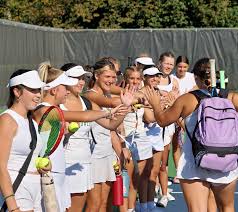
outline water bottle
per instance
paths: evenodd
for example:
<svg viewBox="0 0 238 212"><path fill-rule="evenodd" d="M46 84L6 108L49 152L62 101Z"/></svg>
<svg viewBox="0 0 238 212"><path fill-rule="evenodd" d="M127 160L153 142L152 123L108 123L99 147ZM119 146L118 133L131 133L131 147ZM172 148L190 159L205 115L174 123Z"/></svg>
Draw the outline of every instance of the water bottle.
<svg viewBox="0 0 238 212"><path fill-rule="evenodd" d="M116 176L116 181L113 182L112 188L113 198L112 202L114 206L118 206L123 205L123 179L121 174Z"/></svg>
<svg viewBox="0 0 238 212"><path fill-rule="evenodd" d="M126 198L129 196L129 191L130 179L128 173L126 169L123 169L122 171L123 185L123 197Z"/></svg>

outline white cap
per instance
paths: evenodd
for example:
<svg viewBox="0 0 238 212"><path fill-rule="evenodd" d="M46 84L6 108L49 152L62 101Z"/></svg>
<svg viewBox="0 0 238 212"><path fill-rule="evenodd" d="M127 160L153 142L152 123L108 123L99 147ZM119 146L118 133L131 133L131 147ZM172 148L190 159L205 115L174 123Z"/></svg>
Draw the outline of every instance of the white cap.
<svg viewBox="0 0 238 212"><path fill-rule="evenodd" d="M63 85L72 86L77 84L78 83L78 79L76 79L69 77L64 73L63 73L54 80L49 83L48 82L44 88L44 90L48 90L55 87L59 85Z"/></svg>
<svg viewBox="0 0 238 212"><path fill-rule="evenodd" d="M152 68L148 68L143 71L143 74L146 75L154 75L159 74L163 75L162 72L161 72L155 67L150 67Z"/></svg>
<svg viewBox="0 0 238 212"><path fill-rule="evenodd" d="M34 89L38 89L44 87L45 85L45 83L41 81L41 80L37 71L35 70L31 70L33 71L29 71L22 74L14 77L9 80L9 85L8 83L7 87L11 87L22 84L23 85L30 88Z"/></svg>
<svg viewBox="0 0 238 212"><path fill-rule="evenodd" d="M78 65L79 66L75 66L71 68L65 72L67 76L72 77L79 77L85 74L91 77L92 75L92 73L88 72L85 71L82 66Z"/></svg>
<svg viewBox="0 0 238 212"><path fill-rule="evenodd" d="M145 65L155 65L152 59L153 58L147 57L138 57L140 58L136 58L135 63L135 64L139 63Z"/></svg>

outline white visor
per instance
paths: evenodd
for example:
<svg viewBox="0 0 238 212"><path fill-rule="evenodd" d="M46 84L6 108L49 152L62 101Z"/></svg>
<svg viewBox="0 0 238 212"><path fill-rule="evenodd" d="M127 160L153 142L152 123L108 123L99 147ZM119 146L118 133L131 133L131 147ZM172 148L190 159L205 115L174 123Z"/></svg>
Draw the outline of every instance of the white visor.
<svg viewBox="0 0 238 212"><path fill-rule="evenodd" d="M155 65L152 59L153 58L147 57L140 57L135 60L135 64L139 63L145 65Z"/></svg>
<svg viewBox="0 0 238 212"><path fill-rule="evenodd" d="M78 65L79 66L75 66L71 68L65 72L67 76L72 77L79 77L85 74L86 75L90 76L91 78L92 74L93 73L87 72L85 71L82 66Z"/></svg>
<svg viewBox="0 0 238 212"><path fill-rule="evenodd" d="M61 75L51 82L46 84L46 87L45 85L44 90L48 90L58 86L61 85L73 86L77 84L78 83L78 79L76 79L69 77L64 73L61 74Z"/></svg>
<svg viewBox="0 0 238 212"><path fill-rule="evenodd" d="M22 74L14 77L10 79L9 84L8 83L7 87L11 87L22 84L23 85L30 88L34 89L38 89L44 87L45 85L45 83L41 81L41 80L37 71L35 70L31 70L33 71L29 71Z"/></svg>
<svg viewBox="0 0 238 212"><path fill-rule="evenodd" d="M152 75L161 74L162 76L162 72L160 72L157 68L153 67L149 68L148 68L143 71L143 75Z"/></svg>

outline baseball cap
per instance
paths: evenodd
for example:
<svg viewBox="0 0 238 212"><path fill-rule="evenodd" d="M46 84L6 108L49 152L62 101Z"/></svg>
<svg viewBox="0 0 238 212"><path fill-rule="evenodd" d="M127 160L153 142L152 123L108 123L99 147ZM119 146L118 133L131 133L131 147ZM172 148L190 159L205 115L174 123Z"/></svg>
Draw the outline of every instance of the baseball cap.
<svg viewBox="0 0 238 212"><path fill-rule="evenodd" d="M147 57L140 57L135 59L135 64L139 63L145 65L155 65L152 59L153 58Z"/></svg>
<svg viewBox="0 0 238 212"><path fill-rule="evenodd" d="M65 73L68 77L79 77L85 74L86 75L90 76L91 78L92 74L92 73L85 71L82 66L78 65L76 66L75 66L67 70Z"/></svg>
<svg viewBox="0 0 238 212"><path fill-rule="evenodd" d="M157 75L158 74L163 75L162 72L161 72L155 67L152 67L145 69L143 72L144 75Z"/></svg>
<svg viewBox="0 0 238 212"><path fill-rule="evenodd" d="M41 88L45 86L45 83L41 81L41 80L37 71L36 70L32 70L16 76L10 79L8 84L7 87L12 87L20 84L30 88L35 89Z"/></svg>
<svg viewBox="0 0 238 212"><path fill-rule="evenodd" d="M49 83L48 82L44 88L44 90L48 90L55 87L59 85L63 85L72 86L77 84L78 83L78 79L73 78L69 77L64 73L63 73L60 75L54 80Z"/></svg>

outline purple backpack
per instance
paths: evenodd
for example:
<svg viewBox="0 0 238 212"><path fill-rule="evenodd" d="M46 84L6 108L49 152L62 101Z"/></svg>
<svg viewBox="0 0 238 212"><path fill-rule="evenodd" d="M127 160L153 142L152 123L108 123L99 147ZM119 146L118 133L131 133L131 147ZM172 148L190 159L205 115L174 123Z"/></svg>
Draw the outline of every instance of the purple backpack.
<svg viewBox="0 0 238 212"><path fill-rule="evenodd" d="M238 152L238 116L235 108L231 101L226 98L216 97L212 97L208 96L201 91L197 90L191 92L197 99L200 103L198 109L198 120L192 135L192 138L186 127L186 131L192 143L192 147L193 153L195 160L195 164L199 167L204 168L210 170L214 170L218 171L225 172L231 171L237 168Z"/></svg>

